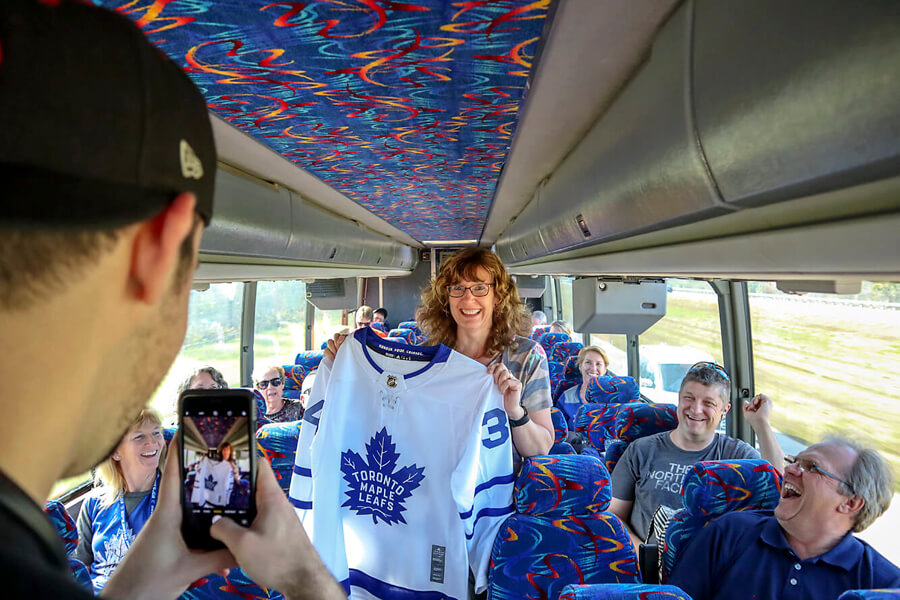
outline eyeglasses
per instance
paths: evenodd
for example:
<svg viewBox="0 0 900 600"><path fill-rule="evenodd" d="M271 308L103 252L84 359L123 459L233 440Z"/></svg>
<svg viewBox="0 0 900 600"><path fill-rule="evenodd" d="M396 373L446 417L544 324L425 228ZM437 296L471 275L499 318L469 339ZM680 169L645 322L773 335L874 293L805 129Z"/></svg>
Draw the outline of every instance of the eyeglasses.
<svg viewBox="0 0 900 600"><path fill-rule="evenodd" d="M276 387L280 387L284 383L284 379L280 377L276 377L268 380L262 380L258 381L256 385L258 389L263 390L267 389L269 385Z"/></svg>
<svg viewBox="0 0 900 600"><path fill-rule="evenodd" d="M710 368L723 377L726 381L730 381L730 377L728 373L725 368L718 364L714 362L706 361L702 361L696 363L689 368L688 372L705 368Z"/></svg>
<svg viewBox="0 0 900 600"><path fill-rule="evenodd" d="M786 455L784 459L786 465L795 465L799 468L801 472L815 473L835 480L842 483L850 489L851 493L855 494L853 487L850 483L818 466L813 460L809 458Z"/></svg>
<svg viewBox="0 0 900 600"><path fill-rule="evenodd" d="M370 326L372 322L370 321L358 321L357 324L360 327L365 327Z"/></svg>
<svg viewBox="0 0 900 600"><path fill-rule="evenodd" d="M459 284L447 286L449 297L459 298L465 295L466 290L469 290L474 297L485 297L489 292L490 288L496 284L490 283L479 283L471 286L464 286Z"/></svg>

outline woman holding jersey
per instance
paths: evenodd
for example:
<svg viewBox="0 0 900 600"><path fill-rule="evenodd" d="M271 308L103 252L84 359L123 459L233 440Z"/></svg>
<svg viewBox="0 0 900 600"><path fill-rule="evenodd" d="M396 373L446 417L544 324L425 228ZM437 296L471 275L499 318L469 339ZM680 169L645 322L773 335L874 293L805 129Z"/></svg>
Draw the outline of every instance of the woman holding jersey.
<svg viewBox="0 0 900 600"><path fill-rule="evenodd" d="M74 556L87 566L96 592L101 590L156 507L159 484L159 474L164 461L166 447L159 415L150 409L145 409L140 412L118 444L111 456L98 466L95 472L95 481L98 486L83 504L77 522L79 541Z"/></svg>
<svg viewBox="0 0 900 600"><path fill-rule="evenodd" d="M427 345L443 344L464 355L485 365L502 393L516 452L523 457L546 454L553 444L553 429L550 413L551 400L549 374L546 357L536 342L518 334L530 330L530 316L519 296L516 285L497 255L487 249L469 248L457 252L444 261L436 278L422 293L422 305L417 311L417 321L427 338ZM326 345L325 357L332 360L344 337L337 336Z"/></svg>

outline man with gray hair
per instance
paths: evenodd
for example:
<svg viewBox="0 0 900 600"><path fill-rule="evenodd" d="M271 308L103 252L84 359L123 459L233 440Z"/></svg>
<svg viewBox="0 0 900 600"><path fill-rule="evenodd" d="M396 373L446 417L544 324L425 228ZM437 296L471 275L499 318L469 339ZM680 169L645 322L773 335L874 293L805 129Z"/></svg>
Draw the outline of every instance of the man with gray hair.
<svg viewBox="0 0 900 600"><path fill-rule="evenodd" d="M681 508L681 484L684 476L696 462L707 460L762 458L778 468L783 464L783 454L768 420L773 402L762 393L743 405L744 416L756 433L760 449L759 453L743 441L717 433L718 426L731 407L730 398L730 377L722 366L708 361L692 365L682 380L677 410L678 423L676 429L641 438L629 444L612 473L612 500L609 509L622 520L630 534L635 549L648 540L653 515L661 505L673 512Z"/></svg>
<svg viewBox="0 0 900 600"><path fill-rule="evenodd" d="M539 310L532 311L532 328L543 327L547 325L547 317L544 312Z"/></svg>
<svg viewBox="0 0 900 600"><path fill-rule="evenodd" d="M864 530L888 508L893 491L893 477L883 458L875 451L843 438L831 438L811 446L794 457L786 457L781 498L774 511L737 511L725 514L702 529L686 548L671 574L668 582L680 587L696 600L736 598L835 598L848 589L900 588L900 569L852 533Z"/></svg>

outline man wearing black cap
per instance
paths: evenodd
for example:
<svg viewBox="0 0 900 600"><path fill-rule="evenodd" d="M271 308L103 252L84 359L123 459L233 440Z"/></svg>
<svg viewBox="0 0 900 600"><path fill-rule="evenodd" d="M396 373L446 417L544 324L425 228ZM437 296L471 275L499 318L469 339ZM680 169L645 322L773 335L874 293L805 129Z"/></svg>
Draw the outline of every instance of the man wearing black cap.
<svg viewBox="0 0 900 600"><path fill-rule="evenodd" d="M41 406L31 406L9 392L4 398L0 432L0 587L5 598L43 598L92 597L72 580L60 540L39 508L55 480L83 472L104 458L165 374L184 339L191 277L203 228L212 218L216 155L205 103L197 88L125 18L87 4L57 0L1 0L0 5L0 328L3 344L0 375L8 383L51 370L60 387L49 391ZM103 592L110 597L176 598L195 579L240 564L254 580L294 598L343 598L343 593L314 552L265 460L259 463L257 504L259 515L249 530L223 518L212 526L211 534L225 543L227 550L190 553L181 538L177 461L168 461L157 508Z"/></svg>

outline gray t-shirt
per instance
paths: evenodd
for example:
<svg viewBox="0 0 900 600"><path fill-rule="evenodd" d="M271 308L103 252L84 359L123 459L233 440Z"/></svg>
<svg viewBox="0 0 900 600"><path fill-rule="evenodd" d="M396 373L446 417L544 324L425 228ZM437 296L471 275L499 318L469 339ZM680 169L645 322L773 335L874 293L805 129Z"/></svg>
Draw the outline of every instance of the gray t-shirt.
<svg viewBox="0 0 900 600"><path fill-rule="evenodd" d="M659 505L663 505L677 510L683 507L680 492L683 477L695 463L706 460L753 459L761 458L757 450L740 440L717 434L709 446L699 451L685 451L676 446L670 439L669 431L639 439L629 444L616 466L612 475L612 494L614 498L634 502L629 525L641 539L646 541L653 515Z"/></svg>

